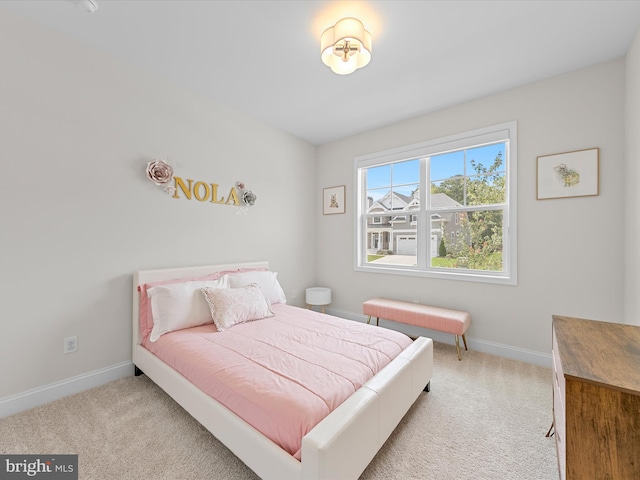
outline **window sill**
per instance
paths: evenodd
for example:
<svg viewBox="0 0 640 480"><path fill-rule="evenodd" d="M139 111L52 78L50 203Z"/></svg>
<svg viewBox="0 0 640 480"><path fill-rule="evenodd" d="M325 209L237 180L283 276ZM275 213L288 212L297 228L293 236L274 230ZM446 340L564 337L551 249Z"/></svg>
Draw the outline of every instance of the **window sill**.
<svg viewBox="0 0 640 480"><path fill-rule="evenodd" d="M402 266L398 265L358 265L353 267L355 271L370 273L386 274L423 277L445 280L451 280L475 282L493 284L510 285L514 286L517 285L517 279L515 275L510 275L502 273L495 273L487 274L469 270L451 271L421 270L415 267Z"/></svg>

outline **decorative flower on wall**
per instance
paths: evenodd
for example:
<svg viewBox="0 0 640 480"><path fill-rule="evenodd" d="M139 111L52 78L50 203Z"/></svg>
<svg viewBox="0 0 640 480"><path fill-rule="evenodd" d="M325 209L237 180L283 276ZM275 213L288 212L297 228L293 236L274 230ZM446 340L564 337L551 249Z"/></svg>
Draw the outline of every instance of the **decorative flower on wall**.
<svg viewBox="0 0 640 480"><path fill-rule="evenodd" d="M244 205L236 215L247 215L248 211L248 206L254 205L258 197L251 191L245 189L245 184L242 182L237 182L237 188L241 193L241 197Z"/></svg>
<svg viewBox="0 0 640 480"><path fill-rule="evenodd" d="M173 167L163 160L154 160L147 163L147 178L151 180L155 184L162 187L166 194L173 195L175 192L175 187L168 185L167 184L173 180L174 170L173 172Z"/></svg>
<svg viewBox="0 0 640 480"><path fill-rule="evenodd" d="M241 197L245 205L250 205L248 206L254 205L257 199L257 197L252 191L248 190L245 189L245 184L242 182L237 182L237 186L238 190L242 193L242 197Z"/></svg>
<svg viewBox="0 0 640 480"><path fill-rule="evenodd" d="M167 163L162 160L155 160L147 163L147 177L157 185L161 185L166 184L172 180L173 176L173 168Z"/></svg>
<svg viewBox="0 0 640 480"><path fill-rule="evenodd" d="M254 205L257 198L257 196L251 191L245 191L243 194L243 200L246 204L250 205Z"/></svg>

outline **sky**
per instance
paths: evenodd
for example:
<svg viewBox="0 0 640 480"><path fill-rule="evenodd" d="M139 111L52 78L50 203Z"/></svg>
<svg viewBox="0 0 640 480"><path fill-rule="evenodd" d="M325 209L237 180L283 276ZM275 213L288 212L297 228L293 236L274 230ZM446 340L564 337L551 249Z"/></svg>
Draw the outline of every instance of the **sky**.
<svg viewBox="0 0 640 480"><path fill-rule="evenodd" d="M504 159L505 147L505 142L493 144L431 156L429 160L430 179L432 182L449 178L456 175L472 175L476 173L470 163L471 159L489 169L498 154L502 151ZM367 195L376 200L383 197L393 185L394 191L408 196L419 186L420 170L420 159L413 159L405 161L374 167L367 169ZM499 170L504 172L505 164Z"/></svg>

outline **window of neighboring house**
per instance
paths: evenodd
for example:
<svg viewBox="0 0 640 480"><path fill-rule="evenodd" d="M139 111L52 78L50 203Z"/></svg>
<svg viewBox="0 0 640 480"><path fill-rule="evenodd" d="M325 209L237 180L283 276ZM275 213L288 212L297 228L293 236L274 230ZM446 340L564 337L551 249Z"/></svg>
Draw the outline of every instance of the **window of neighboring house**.
<svg viewBox="0 0 640 480"><path fill-rule="evenodd" d="M355 269L359 270L511 284L516 284L516 122L507 123L374 154L358 157L354 161L356 185L356 222ZM390 257L378 262L380 256L373 245L366 245L370 236L369 225L380 223L384 212L394 213L387 235L403 234L400 253L392 250L400 245L388 245ZM398 216L397 212L411 210L411 223L407 225L405 216Z"/></svg>

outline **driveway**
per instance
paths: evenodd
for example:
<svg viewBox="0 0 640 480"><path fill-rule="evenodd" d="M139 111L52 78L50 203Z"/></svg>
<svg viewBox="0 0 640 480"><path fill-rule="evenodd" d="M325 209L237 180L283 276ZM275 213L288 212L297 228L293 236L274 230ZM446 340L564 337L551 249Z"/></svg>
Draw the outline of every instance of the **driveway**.
<svg viewBox="0 0 640 480"><path fill-rule="evenodd" d="M416 256L406 255L387 255L368 263L385 264L414 266L417 265Z"/></svg>

